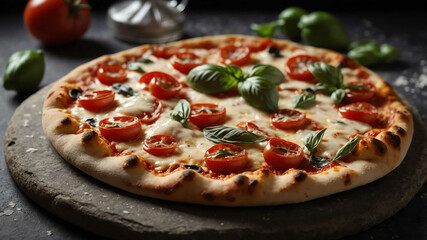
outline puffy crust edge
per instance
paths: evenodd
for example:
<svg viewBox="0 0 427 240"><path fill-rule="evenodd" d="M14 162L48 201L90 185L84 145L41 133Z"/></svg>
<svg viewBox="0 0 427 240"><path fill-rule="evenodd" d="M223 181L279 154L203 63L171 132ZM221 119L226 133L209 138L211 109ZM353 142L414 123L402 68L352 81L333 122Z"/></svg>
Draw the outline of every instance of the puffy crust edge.
<svg viewBox="0 0 427 240"><path fill-rule="evenodd" d="M177 171L165 176L157 176L147 171L142 160L137 157L121 156L111 156L111 150L97 133L77 132L79 124L70 114L64 111L66 88L73 80L88 69L111 60L122 61L128 56L141 54L148 49L150 45L145 45L108 56L103 56L80 66L58 81L47 94L44 105L42 123L46 135L53 145L64 159L87 174L118 188L140 195L168 200L195 203L209 205L240 206L272 205L302 202L354 188L371 182L387 174L401 163L410 145L413 133L413 124L411 114L406 106L399 101L393 102L389 107L393 113L392 121L393 125L387 130L381 133L377 137L362 139L350 163L340 162L343 166L337 166L317 174L308 174L304 171L292 169L281 175L276 175L267 170L261 170L236 174L223 180L205 177L190 169ZM169 47L187 47L198 46L202 43L216 45L226 42L235 41L256 40L260 38L238 35L228 35L224 36L210 36L191 39L163 45ZM275 40L279 46L290 45L300 48L311 48L285 40ZM377 77L376 84L380 86L386 86L383 91L395 95L392 89L381 78ZM335 54L340 54L324 49L317 49L318 53Z"/></svg>

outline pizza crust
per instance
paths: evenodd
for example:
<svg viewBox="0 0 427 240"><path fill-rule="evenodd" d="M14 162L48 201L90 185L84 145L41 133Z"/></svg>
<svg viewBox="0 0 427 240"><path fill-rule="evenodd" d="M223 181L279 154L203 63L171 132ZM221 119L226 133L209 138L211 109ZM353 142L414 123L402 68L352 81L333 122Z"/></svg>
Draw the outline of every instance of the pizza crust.
<svg viewBox="0 0 427 240"><path fill-rule="evenodd" d="M177 170L167 175L156 175L149 171L144 161L137 156L112 156L112 151L107 142L95 131L88 130L84 132L79 132L80 124L66 109L68 92L70 86L90 69L97 69L100 65L110 62L123 62L134 56L139 56L152 46L144 45L112 55L98 58L77 68L57 82L47 94L44 105L42 123L46 135L61 156L67 161L89 175L118 188L140 195L168 200L194 203L208 205L231 206L245 206L272 205L302 202L347 190L366 184L384 176L398 166L403 159L410 145L413 133L413 125L411 113L408 109L399 99L390 86L379 77L367 69L364 69L375 77L374 82L380 94L393 97L397 99L387 106L390 117L391 126L374 138L362 138L349 162L340 162L343 166L336 166L316 174L309 174L304 171L293 169L289 170L282 175L277 175L268 169L260 169L231 175L223 179L208 178L190 169ZM186 40L164 45L172 48L204 46L208 45L217 46L227 42L246 41L256 41L260 38L237 35L227 35L225 36L210 36ZM312 48L284 40L273 40L280 46L292 46L296 48ZM319 54L323 54L339 59L340 54L324 49L315 49Z"/></svg>

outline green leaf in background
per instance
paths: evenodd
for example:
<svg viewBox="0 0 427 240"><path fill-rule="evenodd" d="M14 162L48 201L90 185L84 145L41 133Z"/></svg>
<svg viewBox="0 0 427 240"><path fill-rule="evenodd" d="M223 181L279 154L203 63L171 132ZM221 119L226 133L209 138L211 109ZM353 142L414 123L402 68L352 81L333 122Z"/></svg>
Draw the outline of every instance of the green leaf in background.
<svg viewBox="0 0 427 240"><path fill-rule="evenodd" d="M236 128L224 126L213 126L211 127L207 127L203 129L204 134L207 139L215 143L223 143L240 144L244 144L260 142L265 140L266 138L240 128Z"/></svg>
<svg viewBox="0 0 427 240"><path fill-rule="evenodd" d="M251 68L245 76L245 78L247 78L257 76L261 77L269 81L275 85L276 85L282 82L285 77L281 71L275 67L271 65L263 64L257 64L251 67Z"/></svg>
<svg viewBox="0 0 427 240"><path fill-rule="evenodd" d="M327 128L325 128L323 129L318 131L314 131L308 134L304 139L304 144L309 151L310 155L312 155L316 153L317 151L317 147L320 143L322 139Z"/></svg>
<svg viewBox="0 0 427 240"><path fill-rule="evenodd" d="M170 117L175 120L181 123L183 127L187 128L188 126L188 118L191 112L191 108L189 103L187 100L183 99L181 99L170 113Z"/></svg>
<svg viewBox="0 0 427 240"><path fill-rule="evenodd" d="M212 64L204 64L193 69L188 73L186 81L188 85L195 90L204 93L217 93L226 91L237 85L238 81L233 75L229 72L231 68L227 68L220 66Z"/></svg>
<svg viewBox="0 0 427 240"><path fill-rule="evenodd" d="M380 52L381 58L383 62L390 63L394 61L399 58L400 55L400 51L396 48L393 46L389 44L382 44L380 47Z"/></svg>
<svg viewBox="0 0 427 240"><path fill-rule="evenodd" d="M347 142L344 146L340 148L336 154L336 155L333 160L338 160L348 156L353 152L357 145L360 139L360 136L356 137Z"/></svg>
<svg viewBox="0 0 427 240"><path fill-rule="evenodd" d="M279 27L290 39L295 41L301 39L301 30L298 26L298 22L299 22L302 16L306 14L306 12L304 9L297 7L289 7L285 9L279 14L277 23Z"/></svg>
<svg viewBox="0 0 427 240"><path fill-rule="evenodd" d="M269 81L263 78L258 76L254 76L249 78L242 82L238 82L238 92L245 100L249 105L267 112L272 112L277 110L278 108L279 94L277 89L275 85Z"/></svg>
<svg viewBox="0 0 427 240"><path fill-rule="evenodd" d="M275 35L277 27L277 23L275 21L270 23L260 24L252 23L251 26L250 26L253 31L255 31L258 36L263 37L272 37Z"/></svg>
<svg viewBox="0 0 427 240"><path fill-rule="evenodd" d="M293 108L307 108L315 104L316 100L316 96L315 96L314 92L310 91L304 91L303 93L297 96L293 99L293 105L292 103Z"/></svg>
<svg viewBox="0 0 427 240"><path fill-rule="evenodd" d="M338 105L339 104L341 103L345 95L345 93L344 89L338 89L331 94L331 98L334 103Z"/></svg>

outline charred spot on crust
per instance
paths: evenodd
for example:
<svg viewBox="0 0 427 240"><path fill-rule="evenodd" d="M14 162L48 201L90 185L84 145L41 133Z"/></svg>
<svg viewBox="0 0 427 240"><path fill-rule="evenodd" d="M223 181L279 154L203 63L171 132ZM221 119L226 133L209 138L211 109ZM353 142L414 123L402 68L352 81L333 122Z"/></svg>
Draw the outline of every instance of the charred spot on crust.
<svg viewBox="0 0 427 240"><path fill-rule="evenodd" d="M395 112L398 112L396 113L400 115L402 119L408 120L409 118L409 112L404 110L405 111L401 111L399 110Z"/></svg>
<svg viewBox="0 0 427 240"><path fill-rule="evenodd" d="M202 192L201 194L203 198L207 200L208 201L212 201L217 198L216 197L214 194L207 192Z"/></svg>
<svg viewBox="0 0 427 240"><path fill-rule="evenodd" d="M17 143L13 140L12 140L6 145L9 147L14 145L15 144Z"/></svg>
<svg viewBox="0 0 427 240"><path fill-rule="evenodd" d="M344 175L344 185L346 185L346 186L351 184L351 180L350 173L349 175L348 173Z"/></svg>
<svg viewBox="0 0 427 240"><path fill-rule="evenodd" d="M306 179L307 175L304 171L297 171L293 176L296 181L299 182L300 182Z"/></svg>
<svg viewBox="0 0 427 240"><path fill-rule="evenodd" d="M401 140L399 136L389 131L384 132L386 133L386 140L390 143L391 143L393 147L398 148L400 147Z"/></svg>
<svg viewBox="0 0 427 240"><path fill-rule="evenodd" d="M248 192L251 193L252 193L256 185L258 184L258 180L251 180L248 185Z"/></svg>
<svg viewBox="0 0 427 240"><path fill-rule="evenodd" d="M245 183L248 179L249 178L243 175L239 175L237 176L236 176L234 181L236 185L237 185L241 186L245 184Z"/></svg>
<svg viewBox="0 0 427 240"><path fill-rule="evenodd" d="M71 122L70 118L67 117L65 118L61 121L61 124L66 125L71 123Z"/></svg>
<svg viewBox="0 0 427 240"><path fill-rule="evenodd" d="M191 180L193 179L195 175L194 171L190 170L184 170L186 171L182 171L182 180L186 181Z"/></svg>
<svg viewBox="0 0 427 240"><path fill-rule="evenodd" d="M261 172L266 176L268 176L270 172L271 171L267 168L263 168L262 170L261 168Z"/></svg>
<svg viewBox="0 0 427 240"><path fill-rule="evenodd" d="M51 97L54 93L52 90L47 96L47 99Z"/></svg>
<svg viewBox="0 0 427 240"><path fill-rule="evenodd" d="M82 140L84 142L88 142L92 139L97 136L97 133L94 131L87 131L89 132L85 132L83 135Z"/></svg>
<svg viewBox="0 0 427 240"><path fill-rule="evenodd" d="M393 127L400 136L405 136L406 135L406 131L402 128L396 125Z"/></svg>
<svg viewBox="0 0 427 240"><path fill-rule="evenodd" d="M387 150L387 146L380 140L375 138L370 138L371 143L376 147L377 154L378 153L380 154L378 155L382 155L385 154Z"/></svg>
<svg viewBox="0 0 427 240"><path fill-rule="evenodd" d="M131 156L128 156L125 160L123 164L123 168L129 168L137 165L139 161L138 157L134 155L129 155Z"/></svg>

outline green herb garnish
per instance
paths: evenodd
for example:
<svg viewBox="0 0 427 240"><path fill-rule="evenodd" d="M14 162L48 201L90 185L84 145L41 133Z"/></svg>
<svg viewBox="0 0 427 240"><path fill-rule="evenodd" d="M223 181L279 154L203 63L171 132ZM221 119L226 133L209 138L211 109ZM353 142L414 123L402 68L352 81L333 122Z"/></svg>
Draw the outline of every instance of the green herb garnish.
<svg viewBox="0 0 427 240"><path fill-rule="evenodd" d="M221 149L217 151L215 155L215 158L221 158L229 156L232 156L236 154L232 152L231 152L226 149Z"/></svg>
<svg viewBox="0 0 427 240"><path fill-rule="evenodd" d="M175 120L181 123L183 127L187 128L188 126L188 118L191 112L191 108L189 103L187 100L183 99L181 99L170 113L170 117Z"/></svg>
<svg viewBox="0 0 427 240"><path fill-rule="evenodd" d="M129 70L136 71L142 73L146 73L138 63L134 62L129 62L127 63L127 67Z"/></svg>
<svg viewBox="0 0 427 240"><path fill-rule="evenodd" d="M293 108L307 108L315 104L316 100L316 97L313 91L304 91L303 93L295 97L292 104Z"/></svg>
<svg viewBox="0 0 427 240"><path fill-rule="evenodd" d="M114 83L112 86L113 89L119 94L126 96L134 96L135 94L134 90L128 85L121 83Z"/></svg>
<svg viewBox="0 0 427 240"><path fill-rule="evenodd" d="M360 136L356 137L347 142L344 146L340 148L336 154L336 155L333 160L335 161L348 156L353 152L357 145L360 139Z"/></svg>
<svg viewBox="0 0 427 240"><path fill-rule="evenodd" d="M207 127L203 129L204 134L207 139L215 143L222 143L241 144L254 143L264 141L266 138L245 130L240 128L236 128L224 126L213 126L211 127Z"/></svg>

